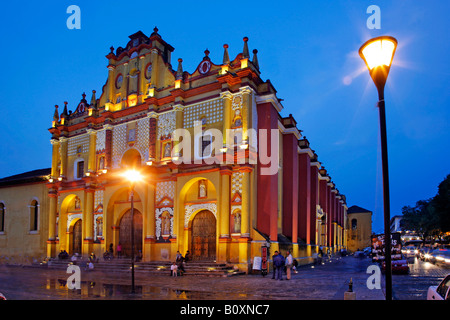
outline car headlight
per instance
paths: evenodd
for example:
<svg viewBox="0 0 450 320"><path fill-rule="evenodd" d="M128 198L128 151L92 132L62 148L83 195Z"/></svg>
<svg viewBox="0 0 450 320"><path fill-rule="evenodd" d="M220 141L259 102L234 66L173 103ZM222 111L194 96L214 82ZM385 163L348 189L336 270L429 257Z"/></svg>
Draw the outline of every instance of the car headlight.
<svg viewBox="0 0 450 320"><path fill-rule="evenodd" d="M410 250L406 250L406 253L409 254L410 252Z"/></svg>
<svg viewBox="0 0 450 320"><path fill-rule="evenodd" d="M437 260L441 261L445 259L444 258L440 256L437 256L436 259Z"/></svg>
<svg viewBox="0 0 450 320"><path fill-rule="evenodd" d="M428 259L431 257L429 254L425 254L424 256L427 260Z"/></svg>
<svg viewBox="0 0 450 320"><path fill-rule="evenodd" d="M445 259L445 263L450 264L450 259Z"/></svg>
<svg viewBox="0 0 450 320"><path fill-rule="evenodd" d="M418 254L419 251L418 250L414 250L414 253L417 254Z"/></svg>

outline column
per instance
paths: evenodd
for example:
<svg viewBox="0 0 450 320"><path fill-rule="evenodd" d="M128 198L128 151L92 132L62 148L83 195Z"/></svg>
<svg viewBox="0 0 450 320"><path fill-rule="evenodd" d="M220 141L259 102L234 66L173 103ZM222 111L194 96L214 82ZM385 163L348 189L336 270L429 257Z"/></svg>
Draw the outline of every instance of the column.
<svg viewBox="0 0 450 320"><path fill-rule="evenodd" d="M112 167L112 133L113 127L110 125L105 125L105 169L111 169Z"/></svg>
<svg viewBox="0 0 450 320"><path fill-rule="evenodd" d="M248 144L249 142L249 137L248 139L249 134L248 129L252 127L252 114L251 116L252 108L252 103L251 99L252 95L252 89L249 87L244 87L239 89L242 94L243 101L242 106L242 140L247 142Z"/></svg>
<svg viewBox="0 0 450 320"><path fill-rule="evenodd" d="M277 222L278 218L278 172L274 174L263 174L261 169L270 166L260 163L260 157L258 157L257 185L262 187L257 188L257 205L258 211L257 228L259 231L269 235L271 244L270 250L273 252L278 249L278 244L277 240L278 230ZM258 141L261 142L261 137L259 134L265 132L267 137L266 142L267 154L271 155L271 129L278 129L278 113L272 103L262 103L258 105Z"/></svg>
<svg viewBox="0 0 450 320"><path fill-rule="evenodd" d="M228 134L231 127L231 122L232 100L232 95L230 92L226 91L221 93L221 97L223 101L223 125L222 129L223 137L223 146L227 146L228 147L227 143L228 141L231 145L233 143L230 139Z"/></svg>
<svg viewBox="0 0 450 320"><path fill-rule="evenodd" d="M83 219L84 225L83 229L85 230L84 236L83 247L83 255L89 255L92 250L93 244L93 238L94 232L93 234L94 218L94 197L95 189L88 187L85 191L85 210L83 213Z"/></svg>
<svg viewBox="0 0 450 320"><path fill-rule="evenodd" d="M174 108L176 115L176 125L175 127L176 129L183 128L183 110L184 108L180 105L176 105L178 106L174 106ZM172 155L178 157L180 157L180 147L179 142L175 142L173 147L173 151Z"/></svg>
<svg viewBox="0 0 450 320"><path fill-rule="evenodd" d="M49 222L47 246L47 257L56 257L56 225L57 203L57 189L51 188L48 193L49 199Z"/></svg>
<svg viewBox="0 0 450 320"><path fill-rule="evenodd" d="M242 193L241 216L241 237L239 240L239 263L242 270L248 272L249 263L250 229L250 200L251 202L250 193L250 173L252 169L248 167L241 168L241 172L243 172L242 183Z"/></svg>
<svg viewBox="0 0 450 320"><path fill-rule="evenodd" d="M68 143L68 139L64 137L60 137L60 159L61 163L60 170L60 176L64 177L62 178L67 178L67 165L68 165L67 161Z"/></svg>
<svg viewBox="0 0 450 320"><path fill-rule="evenodd" d="M330 218L328 212L328 203L327 198L328 200L327 183L327 177L320 174L319 179L320 179L319 184L319 203L322 210L325 215L327 223ZM327 235L327 228L326 224L324 225L320 224L323 222L319 221L319 225L321 226L320 231L321 229L319 236L321 245L326 246L328 245L327 240L328 240Z"/></svg>
<svg viewBox="0 0 450 320"><path fill-rule="evenodd" d="M333 244L332 243L332 229L333 221L331 205L331 188L332 184L331 183L327 183L326 189L327 197L327 246L331 248Z"/></svg>
<svg viewBox="0 0 450 320"><path fill-rule="evenodd" d="M156 240L155 235L155 193L156 185L154 181L150 180L147 187L147 202L146 235L144 243L144 251L143 253L145 261L149 261L153 260L153 254L154 244Z"/></svg>
<svg viewBox="0 0 450 320"><path fill-rule="evenodd" d="M58 165L60 158L60 150L59 152L60 145L60 141L57 139L51 139L52 149L52 161L51 176L52 178L56 178L59 177L60 173L58 169Z"/></svg>
<svg viewBox="0 0 450 320"><path fill-rule="evenodd" d="M316 161L310 163L310 187L311 191L310 195L310 226L311 244L318 244L320 235L318 234L317 221L317 206L319 203L319 170L320 164Z"/></svg>
<svg viewBox="0 0 450 320"><path fill-rule="evenodd" d="M88 168L87 172L90 173L94 173L96 170L96 131L92 129L88 129L87 132L89 136L89 147L88 164Z"/></svg>
<svg viewBox="0 0 450 320"><path fill-rule="evenodd" d="M298 140L294 134L285 133L282 135L283 143L283 165L284 169L282 175L282 183L283 187L282 200L282 211L283 209L282 226L283 234L292 238L292 243L297 243L298 213L298 195L299 189L298 185L299 179L299 166L297 148L298 144Z"/></svg>
<svg viewBox="0 0 450 320"><path fill-rule="evenodd" d="M221 176L220 208L219 243L219 253L218 262L225 262L229 260L230 231L230 181L232 172L230 168L222 168L220 172Z"/></svg>
<svg viewBox="0 0 450 320"><path fill-rule="evenodd" d="M152 162L156 161L156 146L157 136L156 138L157 132L157 116L156 112L153 111L148 114L149 118L149 157L148 162Z"/></svg>

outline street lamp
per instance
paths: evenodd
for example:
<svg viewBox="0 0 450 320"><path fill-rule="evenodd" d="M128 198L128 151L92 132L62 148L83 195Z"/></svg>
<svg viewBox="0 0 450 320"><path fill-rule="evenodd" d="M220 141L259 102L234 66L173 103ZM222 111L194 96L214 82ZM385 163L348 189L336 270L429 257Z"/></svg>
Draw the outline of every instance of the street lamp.
<svg viewBox="0 0 450 320"><path fill-rule="evenodd" d="M378 91L378 95L379 99L378 103L380 123L381 142L383 181L384 215L385 242L386 288L386 300L392 300L392 276L391 253L390 215L389 183L388 170L387 140L384 92L385 85L393 58L397 45L397 40L389 36L380 36L372 39L363 44L359 50L359 54L366 64L370 74Z"/></svg>
<svg viewBox="0 0 450 320"><path fill-rule="evenodd" d="M135 285L134 262L134 187L135 183L141 180L142 176L140 172L131 168L123 173L123 177L129 181L130 183L130 190L131 212L131 260L132 290L133 295L135 292Z"/></svg>

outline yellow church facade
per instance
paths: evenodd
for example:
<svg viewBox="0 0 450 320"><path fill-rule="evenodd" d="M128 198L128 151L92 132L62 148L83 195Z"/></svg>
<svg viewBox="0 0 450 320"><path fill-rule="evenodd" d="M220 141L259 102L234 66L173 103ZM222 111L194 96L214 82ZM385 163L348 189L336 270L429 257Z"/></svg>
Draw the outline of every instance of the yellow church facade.
<svg viewBox="0 0 450 320"><path fill-rule="evenodd" d="M108 54L108 77L100 95L93 91L89 103L84 95L74 110L70 112L66 101L62 111L56 105L51 129L52 159L51 169L44 182L36 184L46 192L40 211L41 222L39 233L45 235L45 256L56 257L61 250L86 256L93 252L98 256L112 248L116 255L119 243L124 256L130 256L132 235L135 253L145 261L174 260L177 250L184 255L188 250L194 259L231 263L248 272L252 267L253 259L261 256L262 247L270 247L270 255L276 250L291 250L294 257L306 262L321 245L335 251L346 247L347 209L345 196L341 194L291 116L283 118L280 114L283 108L270 81L261 80L256 49L250 59L248 38L244 38L243 49L232 61L229 57L228 44L223 47L223 62L216 64L212 62L207 49L193 73L183 71L182 59L178 59L177 68L172 68L171 57L174 48L163 40L156 27L150 37L139 31L131 36L125 47L111 48ZM133 194L125 173L130 167L140 172L142 179L133 185Z"/></svg>

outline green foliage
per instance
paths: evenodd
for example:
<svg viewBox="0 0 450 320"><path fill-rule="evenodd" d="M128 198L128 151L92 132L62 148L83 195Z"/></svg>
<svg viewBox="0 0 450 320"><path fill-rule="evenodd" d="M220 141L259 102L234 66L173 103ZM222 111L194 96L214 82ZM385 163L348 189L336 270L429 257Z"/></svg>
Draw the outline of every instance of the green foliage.
<svg viewBox="0 0 450 320"><path fill-rule="evenodd" d="M436 236L440 237L442 234L450 231L450 175L448 175L439 185L437 195L431 199L425 200L419 200L414 207L408 206L403 207L402 210L403 217L402 222L404 230L413 230L420 234L424 240L425 239L430 236Z"/></svg>

